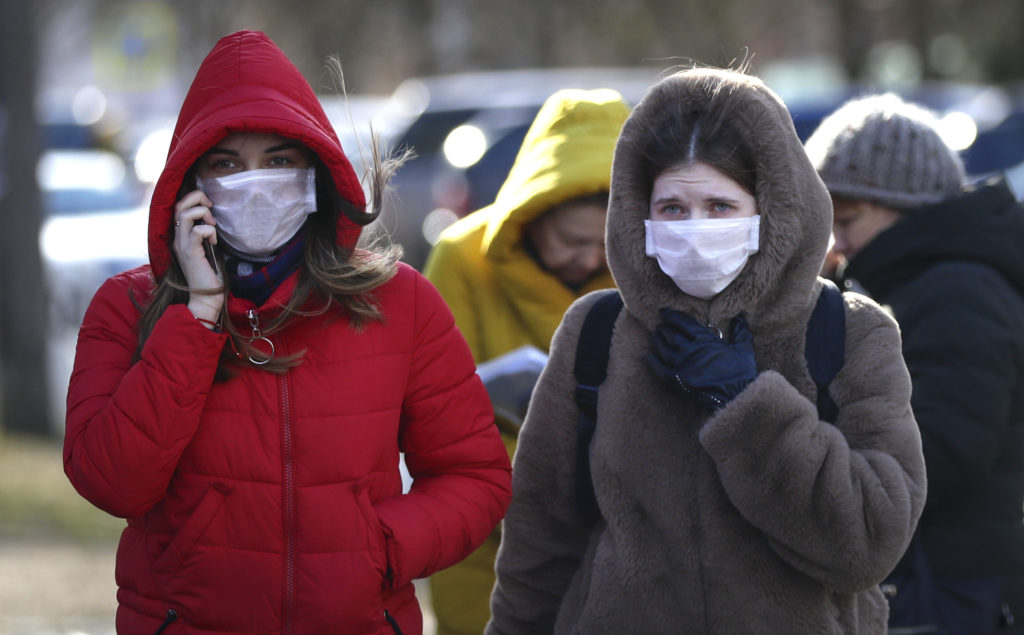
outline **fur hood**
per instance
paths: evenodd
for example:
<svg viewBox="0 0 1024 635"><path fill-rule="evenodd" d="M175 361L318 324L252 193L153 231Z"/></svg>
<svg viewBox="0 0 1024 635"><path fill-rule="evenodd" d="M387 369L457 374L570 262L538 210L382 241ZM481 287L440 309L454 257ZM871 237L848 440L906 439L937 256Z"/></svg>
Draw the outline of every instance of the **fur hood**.
<svg viewBox="0 0 1024 635"><path fill-rule="evenodd" d="M626 122L615 150L607 231L607 255L609 266L630 312L649 328L656 327L660 307L674 308L722 328L739 312L746 312L754 334L793 322L804 323L817 295L816 278L826 253L832 220L831 203L827 190L808 159L793 126L791 116L780 98L755 77L708 68L674 73L651 88ZM709 301L685 295L645 252L645 221L649 214L650 183L639 157L647 136L657 134L665 120L697 108L725 109L740 136L751 140L758 169L754 195L760 220L760 251L752 255L743 271L725 290Z"/></svg>

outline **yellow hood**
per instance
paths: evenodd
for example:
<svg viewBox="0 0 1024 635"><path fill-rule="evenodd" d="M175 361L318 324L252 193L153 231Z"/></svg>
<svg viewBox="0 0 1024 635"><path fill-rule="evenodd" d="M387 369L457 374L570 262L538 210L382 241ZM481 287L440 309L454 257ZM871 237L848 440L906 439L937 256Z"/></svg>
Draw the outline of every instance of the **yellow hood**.
<svg viewBox="0 0 1024 635"><path fill-rule="evenodd" d="M430 254L424 272L446 300L478 363L529 343L547 352L552 335L569 305L587 292L615 286L609 271L603 271L578 289L571 289L539 265L522 247L523 225L556 205L576 197L608 191L615 143L630 109L615 90L561 90L547 99L526 136L515 163L494 204L473 213L447 228Z"/></svg>
<svg viewBox="0 0 1024 635"><path fill-rule="evenodd" d="M559 203L570 199L609 190L612 157L616 140L630 109L618 92L611 89L584 90L564 89L548 98L529 129L513 166L494 203L478 212L486 215L488 222L482 246L488 258L499 260L509 256L520 247L522 226Z"/></svg>

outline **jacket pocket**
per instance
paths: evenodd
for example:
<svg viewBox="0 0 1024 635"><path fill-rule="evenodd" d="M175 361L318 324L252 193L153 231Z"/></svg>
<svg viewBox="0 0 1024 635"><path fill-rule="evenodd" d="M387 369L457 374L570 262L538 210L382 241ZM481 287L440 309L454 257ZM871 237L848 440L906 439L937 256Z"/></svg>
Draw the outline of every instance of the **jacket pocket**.
<svg viewBox="0 0 1024 635"><path fill-rule="evenodd" d="M384 528L370 500L365 483L361 483L356 486L355 497L356 506L366 523L368 530L368 540L370 544L366 545L367 549L379 557L374 558L374 563L381 580L381 588L389 588L394 577L393 564L389 550L389 542Z"/></svg>
<svg viewBox="0 0 1024 635"><path fill-rule="evenodd" d="M228 487L215 484L206 489L202 497L190 516L175 534L159 558L153 563L152 572L160 574L175 574L186 559L192 552L201 538L221 511L228 491Z"/></svg>

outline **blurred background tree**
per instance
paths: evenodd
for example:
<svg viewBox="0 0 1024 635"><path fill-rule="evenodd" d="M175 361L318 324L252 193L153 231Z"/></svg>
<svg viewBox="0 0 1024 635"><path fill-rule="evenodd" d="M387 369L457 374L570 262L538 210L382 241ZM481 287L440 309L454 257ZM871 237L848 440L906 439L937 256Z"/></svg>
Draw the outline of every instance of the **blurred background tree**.
<svg viewBox="0 0 1024 635"><path fill-rule="evenodd" d="M529 0L502 3L494 0L308 0L300 4L277 0L177 0L45 0L43 63L57 70L83 54L83 43L112 35L102 26L161 6L173 19L178 55L175 63L186 85L192 71L219 36L240 28L267 30L313 83L323 75L323 60L332 53L341 56L349 83L364 93L386 93L407 77L467 70L586 65L630 66L653 60L684 63L690 60L721 66L748 53L763 62L785 58L825 57L837 61L849 81L875 81L879 64L888 56L905 65L920 78L1005 82L1022 78L1024 41L1009 25L1022 24L1024 4L1016 0L768 0Z"/></svg>
<svg viewBox="0 0 1024 635"><path fill-rule="evenodd" d="M19 2L2 2L0 6L0 59L4 60L0 70L0 216L3 222L0 235L0 309L0 420L8 429L23 432L43 432L49 427L49 406L45 360L46 312L41 260L37 238L40 229L39 192L35 184L35 169L41 146L38 129L32 125L36 77L36 51L35 4Z"/></svg>

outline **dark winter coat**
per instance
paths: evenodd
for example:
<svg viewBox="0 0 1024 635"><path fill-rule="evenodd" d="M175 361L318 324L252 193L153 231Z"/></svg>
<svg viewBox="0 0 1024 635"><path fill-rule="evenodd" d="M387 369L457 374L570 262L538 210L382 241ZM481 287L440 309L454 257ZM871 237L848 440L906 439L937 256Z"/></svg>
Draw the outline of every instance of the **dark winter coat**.
<svg viewBox="0 0 1024 635"><path fill-rule="evenodd" d="M615 153L607 234L609 264L626 305L614 327L607 378L600 391L596 433L590 448L593 484L601 516L595 523L578 514L575 499L577 414L572 366L580 325L595 296L586 296L571 307L554 338L550 360L535 390L514 462L513 501L505 520L489 633L883 633L888 609L878 586L904 553L924 501L925 479L920 439L910 408L910 383L895 322L868 299L851 293L846 298L846 359L829 389L840 410L834 426L819 420L804 354L805 326L821 284L817 279L831 227L830 198L804 153L784 104L757 79L730 72L693 69L667 77L652 88L626 122ZM656 134L663 119L709 105L732 108L732 124L754 144L757 169L755 196L761 219L761 247L731 285L709 302L684 294L644 251L651 183L638 157L645 135ZM683 311L726 332L731 317L746 311L753 337L759 376L731 402L712 415L676 388L661 383L644 362L661 307Z"/></svg>
<svg viewBox="0 0 1024 635"><path fill-rule="evenodd" d="M83 320L69 392L64 455L65 471L77 490L97 507L128 520L117 551L118 633L155 633L166 618L165 634L221 635L263 633L344 633L421 632L421 617L412 582L458 561L479 545L499 521L509 498L509 461L493 422L493 413L469 351L440 295L422 276L406 266L372 293L383 317L357 330L337 307L292 318L281 330L268 334L279 357L306 351L300 364L280 374L239 366L226 381L213 381L227 336L204 327L183 304L172 304L159 318L137 358L140 309L170 264L174 204L187 168L230 131L270 132L302 141L327 165L339 193L355 205L363 205L363 192L314 93L284 55L261 33L243 32L222 39L201 66L183 107L166 168L155 190L150 217L150 264L111 278L97 292ZM288 299L300 273L284 281L262 306L231 296L227 312L239 330L249 324L249 311L265 324ZM337 243L352 249L361 228L340 214ZM398 462L402 451L415 482L404 496Z"/></svg>
<svg viewBox="0 0 1024 635"><path fill-rule="evenodd" d="M929 484L927 502L917 530L936 575L963 577L1012 575L1024 580L1024 338L1024 211L1003 181L991 182L941 204L913 211L874 239L851 259L844 276L857 281L879 302L890 307L902 330L904 356L913 381L912 406L921 432ZM1024 597L1017 597L1014 608L1018 618L1024 618Z"/></svg>

